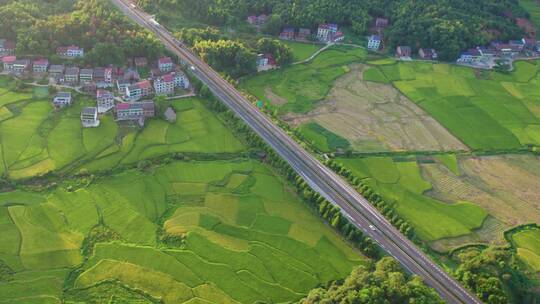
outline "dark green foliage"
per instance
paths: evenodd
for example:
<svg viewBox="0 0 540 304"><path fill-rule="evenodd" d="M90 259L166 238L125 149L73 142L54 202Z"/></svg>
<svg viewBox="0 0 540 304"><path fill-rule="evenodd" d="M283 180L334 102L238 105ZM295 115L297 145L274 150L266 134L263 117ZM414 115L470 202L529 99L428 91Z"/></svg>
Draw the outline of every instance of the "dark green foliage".
<svg viewBox="0 0 540 304"><path fill-rule="evenodd" d="M138 303L142 304L161 303L163 302L143 293L141 290L133 290L125 286L118 282L104 281L94 286L83 289L73 289L67 290L64 294L64 301L67 303L86 303L90 304L107 303Z"/></svg>
<svg viewBox="0 0 540 304"><path fill-rule="evenodd" d="M82 246L82 251L83 255L88 256L92 254L94 246L97 243L104 242L108 242L121 239L120 235L119 235L108 227L103 225L98 225L91 230L89 234L85 239Z"/></svg>
<svg viewBox="0 0 540 304"><path fill-rule="evenodd" d="M210 41L212 40L202 40L195 43L193 47L194 51L197 52L202 59L214 68L227 74L235 78L247 74L252 73L256 71L256 54L247 48L241 43L236 41L226 40Z"/></svg>
<svg viewBox="0 0 540 304"><path fill-rule="evenodd" d="M261 53L269 53L273 55L278 65L286 65L292 63L293 59L293 54L292 49L278 40L271 39L267 38L263 38L257 41L257 50Z"/></svg>
<svg viewBox="0 0 540 304"><path fill-rule="evenodd" d="M353 270L349 276L342 281L333 282L326 288L318 288L311 291L300 303L304 304L325 303L414 303L444 303L434 290L425 286L419 277L408 277L401 269L398 263L390 257L384 257L375 264L371 264L367 266L360 266Z"/></svg>
<svg viewBox="0 0 540 304"><path fill-rule="evenodd" d="M152 60L156 59L164 50L162 44L148 31L141 29L113 8L110 2L103 0L94 0L84 1L14 1L0 7L0 28L2 28L2 36L17 41L17 54L48 55L53 55L58 47L73 44L83 47L86 52L85 63L92 65L123 64L126 58L138 56L145 56ZM62 8L53 9L47 8L52 4L48 2L54 2Z"/></svg>
<svg viewBox="0 0 540 304"><path fill-rule="evenodd" d="M0 282L6 282L11 280L13 276L14 272L4 261L0 259Z"/></svg>
<svg viewBox="0 0 540 304"><path fill-rule="evenodd" d="M522 303L529 303L531 296L531 288L530 283L514 261L512 252L504 248L493 247L484 250L480 250L475 248L469 249L457 254L457 258L460 263L459 267L455 270L455 275L462 284L469 289L474 291L480 299L487 303L491 304L508 303L508 299L505 290L511 290L513 296L518 298L517 302Z"/></svg>
<svg viewBox="0 0 540 304"><path fill-rule="evenodd" d="M214 28L208 27L203 29L197 28L184 28L175 34L177 38L187 45L192 46L196 43L200 41L208 40L212 41L216 41L222 38L222 37L218 30Z"/></svg>

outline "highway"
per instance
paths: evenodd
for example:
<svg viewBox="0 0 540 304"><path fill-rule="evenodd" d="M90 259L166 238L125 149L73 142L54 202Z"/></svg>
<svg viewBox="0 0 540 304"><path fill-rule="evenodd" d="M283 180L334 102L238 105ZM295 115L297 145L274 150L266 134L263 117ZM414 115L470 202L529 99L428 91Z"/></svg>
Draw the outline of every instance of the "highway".
<svg viewBox="0 0 540 304"><path fill-rule="evenodd" d="M373 206L342 178L325 166L290 137L252 104L246 98L209 66L173 37L164 27L160 25L149 15L139 9L133 4L127 0L111 0L120 10L136 23L154 32L169 50L173 52L191 68L191 72L197 77L232 111L240 118L284 159L288 162L297 173L304 178L309 185L331 202L339 206L347 218L367 235L378 243L380 247L395 258L409 271L421 277L427 284L435 289L447 303L457 303L478 304L482 302L446 273L395 228Z"/></svg>

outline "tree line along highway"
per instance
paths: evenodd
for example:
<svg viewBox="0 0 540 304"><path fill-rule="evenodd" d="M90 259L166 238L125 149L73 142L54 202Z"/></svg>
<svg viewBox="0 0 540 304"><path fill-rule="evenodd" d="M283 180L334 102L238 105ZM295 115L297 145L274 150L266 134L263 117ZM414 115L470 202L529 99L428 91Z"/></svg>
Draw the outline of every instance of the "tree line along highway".
<svg viewBox="0 0 540 304"><path fill-rule="evenodd" d="M265 114L261 112L228 82L179 41L152 17L141 10L133 3L126 0L111 0L122 12L135 22L155 33L169 50L176 54L180 59L190 67L192 73L198 78L232 111L240 118L285 160L289 163L294 170L314 189L335 205L339 206L350 222L379 244L386 252L394 257L409 271L419 276L429 285L438 291L442 298L448 303L482 303L477 298L446 273L395 228L363 197L343 179L324 165L292 139L280 128L273 123Z"/></svg>

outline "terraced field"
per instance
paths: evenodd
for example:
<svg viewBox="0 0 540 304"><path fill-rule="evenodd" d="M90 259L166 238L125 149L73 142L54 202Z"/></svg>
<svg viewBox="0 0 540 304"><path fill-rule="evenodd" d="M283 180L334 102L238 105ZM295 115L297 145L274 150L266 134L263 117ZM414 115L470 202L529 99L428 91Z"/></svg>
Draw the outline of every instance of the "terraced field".
<svg viewBox="0 0 540 304"><path fill-rule="evenodd" d="M159 299L165 303L231 303L286 302L298 299L319 284L346 276L354 266L364 259L328 228L285 188L283 184L264 166L255 161L239 161L176 162L145 172L131 170L97 180L87 187L72 189L64 185L45 193L18 191L0 194L0 224L3 232L0 236L0 260L3 271L0 280L1 302L10 303L57 303L62 299L69 301L124 299L149 303Z"/></svg>
<svg viewBox="0 0 540 304"><path fill-rule="evenodd" d="M445 64L435 64L424 62L402 62L376 65L372 69L378 69L380 73L370 72L369 76L374 80L381 80L381 74L406 96L417 104L439 122L454 135L472 149L515 149L527 146L540 146L540 105L539 101L540 77L538 73L540 66L538 61L520 61L515 63L515 71L509 74L491 73L488 79L477 79L473 69Z"/></svg>
<svg viewBox="0 0 540 304"><path fill-rule="evenodd" d="M521 231L512 235L512 239L517 249L517 253L519 257L532 271L536 273L537 279L536 277L537 282L540 279L537 274L540 274L540 229L531 228L526 230Z"/></svg>
<svg viewBox="0 0 540 304"><path fill-rule="evenodd" d="M12 92L4 88L4 93L0 93L0 103L4 105L0 110L0 133L3 154L0 171L12 179L22 179L42 175L51 171L69 171L84 169L91 172L111 169L121 164L132 164L142 160L176 152L193 153L237 153L245 148L223 125L216 117L207 110L199 99L184 99L172 102L173 107L177 110L178 120L172 124L159 119L149 121L143 130L123 125L119 128L111 114L102 117L100 128L82 129L79 116L83 106L95 105L95 101L83 96L77 96L75 104L63 110L54 110L48 97L36 97L47 95L37 89L37 94Z"/></svg>

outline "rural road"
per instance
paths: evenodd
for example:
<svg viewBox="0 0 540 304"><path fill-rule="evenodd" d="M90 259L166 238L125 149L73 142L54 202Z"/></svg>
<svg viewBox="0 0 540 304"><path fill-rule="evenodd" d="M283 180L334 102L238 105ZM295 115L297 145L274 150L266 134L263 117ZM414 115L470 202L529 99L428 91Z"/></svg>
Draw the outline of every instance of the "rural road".
<svg viewBox="0 0 540 304"><path fill-rule="evenodd" d="M306 151L253 105L230 84L180 42L175 39L170 32L160 25L149 15L139 9L132 3L127 0L111 0L121 11L138 24L154 32L169 50L173 52L191 68L193 74L197 77L227 106L262 138L284 159L289 163L296 172L304 178L313 189L341 208L342 212L348 217L350 221L380 245L387 252L399 261L406 269L422 278L427 284L436 289L444 300L448 303L481 303L473 294L468 291L447 274L395 228L363 197L343 179L328 168ZM375 228L370 229L370 225Z"/></svg>

